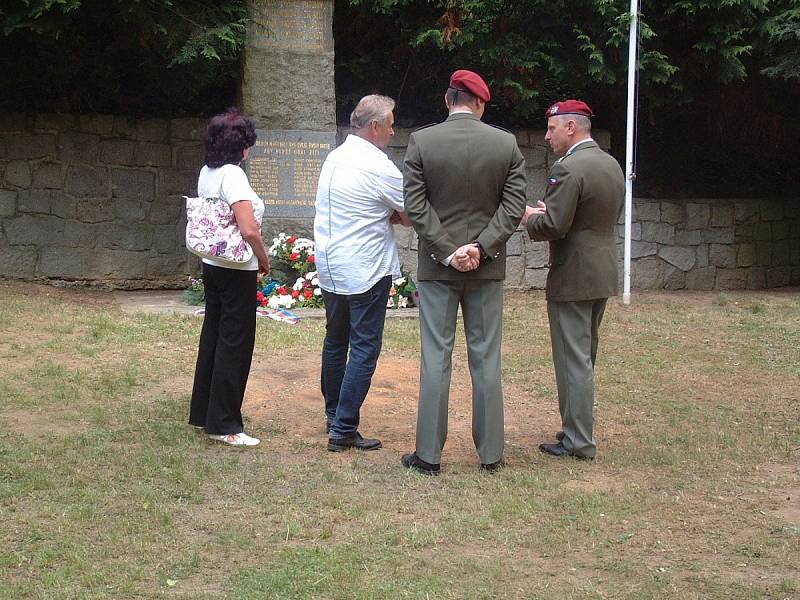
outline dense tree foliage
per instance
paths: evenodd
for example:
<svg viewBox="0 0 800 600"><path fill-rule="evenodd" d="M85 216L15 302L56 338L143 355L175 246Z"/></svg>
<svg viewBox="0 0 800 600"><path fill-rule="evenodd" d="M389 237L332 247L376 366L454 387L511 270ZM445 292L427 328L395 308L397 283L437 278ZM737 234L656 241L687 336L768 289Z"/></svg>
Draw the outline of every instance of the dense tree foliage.
<svg viewBox="0 0 800 600"><path fill-rule="evenodd" d="M598 126L611 130L618 158L624 143L629 0L337 0L334 20L338 114L344 122L357 97L376 90L398 99L397 122L412 126L442 118L442 93L449 73L460 66L475 69L487 77L494 94L486 119L506 126L542 127L542 112L551 101L569 96L583 97L596 109ZM800 192L800 170L795 168L791 144L800 134L796 105L800 99L800 0L641 0L641 50L639 60L639 189L653 193L762 194ZM246 35L246 0L5 0L0 8L0 59L1 109L116 112L143 114L207 114L234 102L240 52Z"/></svg>

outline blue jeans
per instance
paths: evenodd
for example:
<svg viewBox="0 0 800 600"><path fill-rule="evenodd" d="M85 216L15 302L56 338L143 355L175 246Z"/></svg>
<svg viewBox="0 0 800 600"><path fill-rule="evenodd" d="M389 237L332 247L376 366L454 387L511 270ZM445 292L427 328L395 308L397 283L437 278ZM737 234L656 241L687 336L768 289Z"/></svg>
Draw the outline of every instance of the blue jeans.
<svg viewBox="0 0 800 600"><path fill-rule="evenodd" d="M323 290L326 313L326 334L323 346L321 383L325 404L326 415L331 424L330 436L335 438L351 436L357 432L360 419L360 410L369 389L381 349L388 295L392 283L391 276L387 275L364 293L352 295L341 295Z"/></svg>

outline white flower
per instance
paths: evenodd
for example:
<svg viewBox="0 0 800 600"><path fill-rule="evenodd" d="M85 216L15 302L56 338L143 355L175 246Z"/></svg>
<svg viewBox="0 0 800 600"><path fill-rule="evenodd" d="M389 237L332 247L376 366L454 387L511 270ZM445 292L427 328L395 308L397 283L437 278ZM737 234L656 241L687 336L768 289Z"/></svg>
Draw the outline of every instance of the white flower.
<svg viewBox="0 0 800 600"><path fill-rule="evenodd" d="M311 284L314 286L319 286L319 279L316 277L315 277L311 280Z"/></svg>
<svg viewBox="0 0 800 600"><path fill-rule="evenodd" d="M313 294L316 296L320 296L322 295L322 291L321 288L316 288L315 290L314 288Z"/></svg>
<svg viewBox="0 0 800 600"><path fill-rule="evenodd" d="M405 277L401 277L399 278L394 280L393 282L395 286L399 286L405 283L406 281Z"/></svg>
<svg viewBox="0 0 800 600"><path fill-rule="evenodd" d="M298 277L294 285L292 287L293 290L299 291L303 289L305 282L304 278L302 277Z"/></svg>
<svg viewBox="0 0 800 600"><path fill-rule="evenodd" d="M407 308L408 304L408 298L406 297L400 297L398 304L398 308Z"/></svg>
<svg viewBox="0 0 800 600"><path fill-rule="evenodd" d="M272 309L276 309L280 308L280 301L278 296L274 295L269 297L267 306Z"/></svg>
<svg viewBox="0 0 800 600"><path fill-rule="evenodd" d="M390 297L387 302L387 308L394 308L394 305L393 298Z"/></svg>
<svg viewBox="0 0 800 600"><path fill-rule="evenodd" d="M306 272L305 278L310 281L317 277L317 271L311 271L307 273Z"/></svg>
<svg viewBox="0 0 800 600"><path fill-rule="evenodd" d="M290 295L278 295L278 302L279 306L286 308L291 308L295 302L294 298Z"/></svg>

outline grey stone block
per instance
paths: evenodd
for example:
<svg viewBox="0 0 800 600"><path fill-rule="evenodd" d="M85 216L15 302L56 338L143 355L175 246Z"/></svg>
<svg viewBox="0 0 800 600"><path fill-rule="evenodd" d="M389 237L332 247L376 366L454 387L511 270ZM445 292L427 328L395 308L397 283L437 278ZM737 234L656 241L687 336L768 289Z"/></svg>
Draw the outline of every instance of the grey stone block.
<svg viewBox="0 0 800 600"><path fill-rule="evenodd" d="M669 290L678 290L686 288L686 273L683 271L670 266L666 266L665 269L665 276L664 289Z"/></svg>
<svg viewBox="0 0 800 600"><path fill-rule="evenodd" d="M185 228L179 232L174 225L169 224L156 227L153 231L153 249L160 254L173 254L179 251L182 252L185 247Z"/></svg>
<svg viewBox="0 0 800 600"><path fill-rule="evenodd" d="M16 205L18 193L16 191L4 190L0 190L0 217L13 217L16 213Z"/></svg>
<svg viewBox="0 0 800 600"><path fill-rule="evenodd" d="M55 156L55 135L47 133L16 132L18 133L5 133L0 136L1 143L6 149L7 157L19 160L38 159L53 159Z"/></svg>
<svg viewBox="0 0 800 600"><path fill-rule="evenodd" d="M783 241L773 243L772 252L772 266L782 266L791 264L792 243L788 240L781 240Z"/></svg>
<svg viewBox="0 0 800 600"><path fill-rule="evenodd" d="M747 289L763 289L766 285L766 268L755 266L748 269L746 285Z"/></svg>
<svg viewBox="0 0 800 600"><path fill-rule="evenodd" d="M711 213L710 206L707 204L689 203L686 206L686 213L687 217L686 224L686 229L690 230L699 229L705 229L709 226Z"/></svg>
<svg viewBox="0 0 800 600"><path fill-rule="evenodd" d="M149 224L139 224L133 223L123 224L113 223L104 228L102 238L102 247L110 249L119 250L132 251L136 252L150 250L153 245L153 227Z"/></svg>
<svg viewBox="0 0 800 600"><path fill-rule="evenodd" d="M76 115L64 114L46 114L42 113L35 116L34 123L35 130L54 131L58 132L75 129L78 121Z"/></svg>
<svg viewBox="0 0 800 600"><path fill-rule="evenodd" d="M76 247L84 249L91 249L96 247L99 238L103 229L103 224L85 223L72 220L67 220L65 223L62 244L69 247Z"/></svg>
<svg viewBox="0 0 800 600"><path fill-rule="evenodd" d="M120 137L128 139L136 139L137 135L137 126L136 121L134 118L126 116L121 116L117 115L114 119L113 134Z"/></svg>
<svg viewBox="0 0 800 600"><path fill-rule="evenodd" d="M710 267L704 267L696 268L687 273L686 274L685 288L691 290L705 290L705 291L714 289L716 273L716 268L712 266Z"/></svg>
<svg viewBox="0 0 800 600"><path fill-rule="evenodd" d="M700 230L685 231L679 230L675 232L675 244L678 246L695 246L702 243L702 234Z"/></svg>
<svg viewBox="0 0 800 600"><path fill-rule="evenodd" d="M114 198L114 213L115 217L125 223L139 223L144 221L147 216L147 210L148 204L138 200L127 198Z"/></svg>
<svg viewBox="0 0 800 600"><path fill-rule="evenodd" d="M713 206L712 208L711 223L712 227L731 227L734 223L734 206Z"/></svg>
<svg viewBox="0 0 800 600"><path fill-rule="evenodd" d="M63 219L71 219L76 217L76 206L77 202L74 198L59 190L54 190L49 192L50 196L50 213Z"/></svg>
<svg viewBox="0 0 800 600"><path fill-rule="evenodd" d="M145 277L148 261L151 257L150 253L110 249L98 249L93 252L89 265L88 272L91 279L101 279L105 278L116 279L140 279Z"/></svg>
<svg viewBox="0 0 800 600"><path fill-rule="evenodd" d="M753 237L754 229L754 224L743 224L741 225L736 225L734 229L735 237L735 242L747 242L752 241Z"/></svg>
<svg viewBox="0 0 800 600"><path fill-rule="evenodd" d="M543 198L547 187L547 175L545 170L531 169L526 169L527 186L526 187L526 197L531 205L535 205L537 201Z"/></svg>
<svg viewBox="0 0 800 600"><path fill-rule="evenodd" d="M792 239L791 242L791 250L790 259L792 265L800 265L800 239Z"/></svg>
<svg viewBox="0 0 800 600"><path fill-rule="evenodd" d="M204 120L192 118L177 118L171 120L170 127L172 139L181 140L202 140L206 124ZM398 130L396 130L395 137L398 135Z"/></svg>
<svg viewBox="0 0 800 600"><path fill-rule="evenodd" d="M784 218L784 208L783 203L779 201L763 200L760 207L761 219L764 221L778 221Z"/></svg>
<svg viewBox="0 0 800 600"><path fill-rule="evenodd" d="M656 255L658 251L658 245L651 242L640 242L632 239L631 246L631 258L634 259Z"/></svg>
<svg viewBox="0 0 800 600"><path fill-rule="evenodd" d="M111 169L112 196L116 198L120 198L137 201L143 203L148 203L153 201L155 197L155 173L148 171L125 169Z"/></svg>
<svg viewBox="0 0 800 600"><path fill-rule="evenodd" d="M766 241L772 239L772 227L770 223L763 222L759 222L754 225L753 238L758 241Z"/></svg>
<svg viewBox="0 0 800 600"><path fill-rule="evenodd" d="M736 253L733 246L722 244L711 244L709 257L710 263L714 266L722 268L734 268L736 265Z"/></svg>
<svg viewBox="0 0 800 600"><path fill-rule="evenodd" d="M4 171L4 183L8 186L26 189L30 187L32 182L32 177L29 162L20 160L15 160L8 163Z"/></svg>
<svg viewBox="0 0 800 600"><path fill-rule="evenodd" d="M521 286L524 276L525 268L523 258L520 256L512 256L507 258L506 263L505 286L517 288Z"/></svg>
<svg viewBox="0 0 800 600"><path fill-rule="evenodd" d="M549 261L549 244L546 242L537 242L526 240L525 263L527 269L547 267Z"/></svg>
<svg viewBox="0 0 800 600"><path fill-rule="evenodd" d="M194 196L197 191L197 173L190 171L180 171L172 169L162 169L159 173L158 191L159 195L183 195Z"/></svg>
<svg viewBox="0 0 800 600"><path fill-rule="evenodd" d="M136 145L134 160L136 165L143 166L170 167L172 164L172 149L170 145L147 142L142 142Z"/></svg>
<svg viewBox="0 0 800 600"><path fill-rule="evenodd" d="M684 205L672 202L661 202L660 209L661 207L661 220L672 225L676 225L685 221L685 210Z"/></svg>
<svg viewBox="0 0 800 600"><path fill-rule="evenodd" d="M696 247L697 261L696 266L700 268L709 266L709 247L707 244L703 244Z"/></svg>
<svg viewBox="0 0 800 600"><path fill-rule="evenodd" d="M660 204L656 201L649 201L638 199L635 200L633 207L633 219L640 221L660 221L661 217Z"/></svg>
<svg viewBox="0 0 800 600"><path fill-rule="evenodd" d="M785 240L790 237L791 227L791 223L786 221L781 221L772 223L772 239L775 241Z"/></svg>
<svg viewBox="0 0 800 600"><path fill-rule="evenodd" d="M169 121L162 119L144 119L137 122L137 139L149 142L166 142L169 138Z"/></svg>
<svg viewBox="0 0 800 600"><path fill-rule="evenodd" d="M772 243L770 242L761 241L756 243L757 257L757 264L764 266L770 266L772 263Z"/></svg>
<svg viewBox="0 0 800 600"><path fill-rule="evenodd" d="M778 267L766 268L766 285L768 288L781 287L789 285L791 281L791 267L787 266L782 266Z"/></svg>
<svg viewBox="0 0 800 600"><path fill-rule="evenodd" d="M597 143L600 148L608 152L611 146L611 138L609 130L601 130L595 129L592 133L592 137ZM542 136L543 138L544 133L543 131Z"/></svg>
<svg viewBox="0 0 800 600"><path fill-rule="evenodd" d="M64 220L50 215L22 215L4 221L4 228L9 245L25 245L48 246L61 238L64 228Z"/></svg>
<svg viewBox="0 0 800 600"><path fill-rule="evenodd" d="M415 251L408 249L400 249L399 254L401 266L413 274L411 275L416 279L417 258L417 254Z"/></svg>
<svg viewBox="0 0 800 600"><path fill-rule="evenodd" d="M796 267L792 269L791 280L791 284L794 285L800 284L800 267Z"/></svg>
<svg viewBox="0 0 800 600"><path fill-rule="evenodd" d="M526 289L545 289L547 280L548 270L547 268L526 268L524 274L523 287Z"/></svg>
<svg viewBox="0 0 800 600"><path fill-rule="evenodd" d="M62 248L51 246L41 248L37 272L39 276L71 280L92 279L88 275L90 261L94 250L83 248L74 248L67 252Z"/></svg>
<svg viewBox="0 0 800 600"><path fill-rule="evenodd" d="M735 232L733 227L714 228L701 231L701 237L705 243L726 244L732 244L735 240Z"/></svg>
<svg viewBox="0 0 800 600"><path fill-rule="evenodd" d="M79 118L79 127L82 132L104 136L110 136L113 132L115 116L111 115L81 115Z"/></svg>
<svg viewBox="0 0 800 600"><path fill-rule="evenodd" d="M683 271L688 271L696 264L696 252L691 248L672 246L661 246L658 251L658 256L665 260L665 261Z"/></svg>
<svg viewBox="0 0 800 600"><path fill-rule="evenodd" d="M64 166L58 163L48 162L44 162L34 166L32 177L32 187L43 189L63 189L64 181Z"/></svg>
<svg viewBox="0 0 800 600"><path fill-rule="evenodd" d="M105 197L110 196L111 192L110 178L107 169L103 167L73 166L69 168L67 175L66 192L78 198Z"/></svg>
<svg viewBox="0 0 800 600"><path fill-rule="evenodd" d="M715 287L717 289L723 290L746 289L748 274L749 269L727 268L718 268L717 273Z"/></svg>
<svg viewBox="0 0 800 600"><path fill-rule="evenodd" d="M58 140L58 149L57 156L59 161L69 164L79 163L92 165L97 162L98 154L98 148L100 140L99 136L93 134L81 133L67 131L60 134Z"/></svg>
<svg viewBox="0 0 800 600"><path fill-rule="evenodd" d="M675 231L673 226L665 223L644 222L642 225L642 240L645 242L654 242L662 244L673 244Z"/></svg>
<svg viewBox="0 0 800 600"><path fill-rule="evenodd" d="M737 201L734 206L734 210L735 222L738 224L752 224L758 221L760 211L757 201L753 200L748 201Z"/></svg>
<svg viewBox="0 0 800 600"><path fill-rule="evenodd" d="M187 270L187 258L185 253L180 255L176 254L170 255L166 255L152 256L147 259L145 275L149 278L153 278L173 276L177 274L185 273Z"/></svg>
<svg viewBox="0 0 800 600"><path fill-rule="evenodd" d="M506 253L508 257L513 256L521 256L523 253L524 240L522 231L515 231L506 243Z"/></svg>
<svg viewBox="0 0 800 600"><path fill-rule="evenodd" d="M547 170L547 150L539 146L520 148L525 160L526 169L531 169L546 172Z"/></svg>
<svg viewBox="0 0 800 600"><path fill-rule="evenodd" d="M51 214L51 192L44 190L31 190L29 191L21 191L18 196L17 203L17 209L18 213Z"/></svg>
<svg viewBox="0 0 800 600"><path fill-rule="evenodd" d="M202 144L181 144L175 148L175 165L177 169L199 173L204 163L204 149ZM402 157L400 157L400 168L402 165Z"/></svg>
<svg viewBox="0 0 800 600"><path fill-rule="evenodd" d="M109 198L87 198L78 200L75 207L75 217L77 220L89 223L109 222L115 219L115 210L114 201Z"/></svg>
<svg viewBox="0 0 800 600"><path fill-rule="evenodd" d="M671 273L674 268L666 264L660 259L656 257L649 257L633 261L631 268L631 284L633 288L644 289L663 289L666 282L665 267L669 267Z"/></svg>
<svg viewBox="0 0 800 600"><path fill-rule="evenodd" d="M34 246L14 246L0 248L0 276L5 277L23 279L32 279L35 275L35 271L38 254L38 249Z"/></svg>
<svg viewBox="0 0 800 600"><path fill-rule="evenodd" d="M739 244L737 250L737 260L736 265L739 267L749 267L754 265L757 259L756 248L755 244Z"/></svg>
<svg viewBox="0 0 800 600"><path fill-rule="evenodd" d="M516 130L514 133L516 138L517 144L520 148L529 146L530 140L529 131L523 129L521 130Z"/></svg>
<svg viewBox="0 0 800 600"><path fill-rule="evenodd" d="M99 143L98 154L100 162L111 165L131 166L135 164L135 156L136 142L130 140L120 139L113 139L109 140L104 140Z"/></svg>

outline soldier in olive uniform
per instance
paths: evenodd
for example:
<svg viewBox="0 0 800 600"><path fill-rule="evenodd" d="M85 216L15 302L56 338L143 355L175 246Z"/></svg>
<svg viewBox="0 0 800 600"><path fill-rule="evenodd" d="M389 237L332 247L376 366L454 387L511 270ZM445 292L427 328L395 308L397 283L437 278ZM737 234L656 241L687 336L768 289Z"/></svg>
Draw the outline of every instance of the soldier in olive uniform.
<svg viewBox="0 0 800 600"><path fill-rule="evenodd" d="M472 435L484 470L493 471L502 465L504 442L503 404L500 374L500 354L505 266L505 244L519 223L525 209L525 162L513 135L480 121L491 93L482 78L471 71L459 70L452 74L444 100L450 114L446 121L411 134L404 162L405 210L419 237L418 270L420 301L421 365L416 452L402 456L405 466L427 474L438 474L447 432L449 388L458 307L462 310L473 390L472 401L473 412Z"/></svg>
<svg viewBox="0 0 800 600"><path fill-rule="evenodd" d="M624 176L617 161L601 149L591 137L591 109L582 101L568 100L551 105L547 112L548 124L546 139L560 159L555 163L549 175L546 193L538 208L527 207L523 221L531 240L550 241L550 266L546 287L546 294L553 356L563 430L556 435L557 443L543 443L539 447L542 452L557 456L570 455L591 460L597 452L593 435L594 403L593 378L600 326L608 298L618 293L618 263L616 245L616 227L624 201L625 187Z"/></svg>

